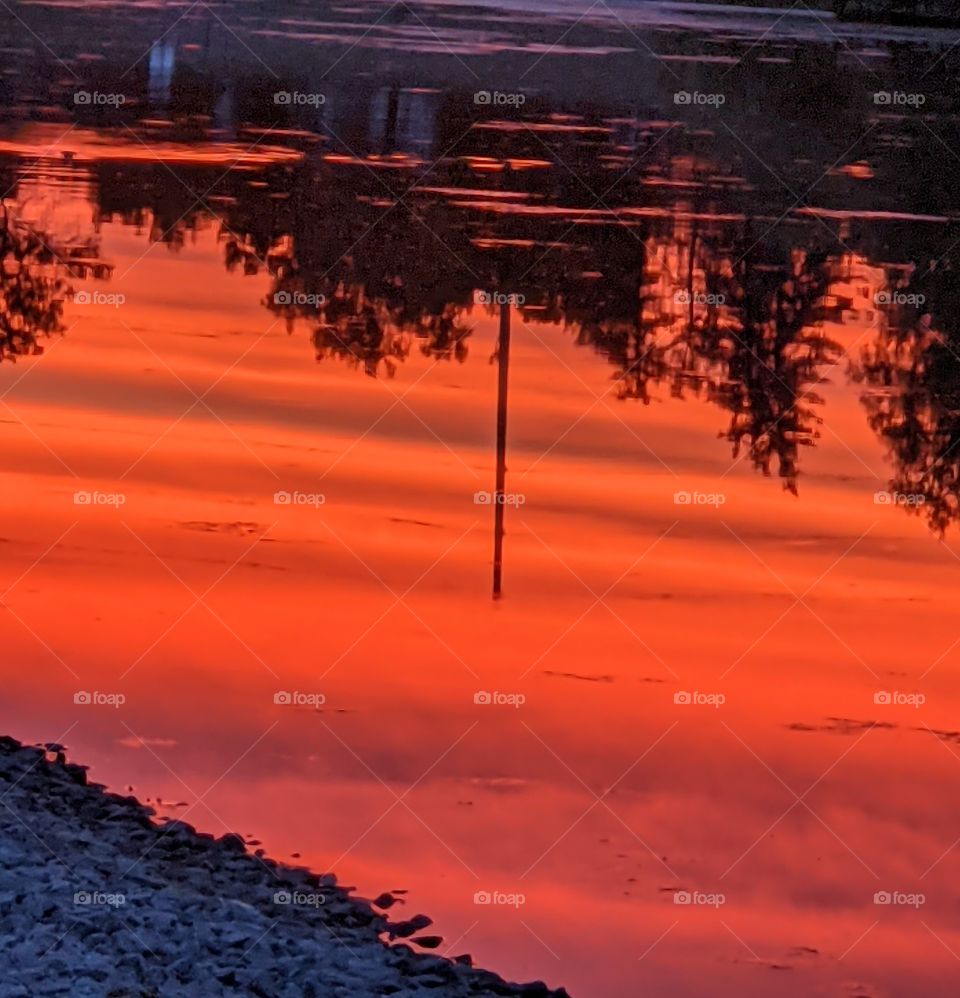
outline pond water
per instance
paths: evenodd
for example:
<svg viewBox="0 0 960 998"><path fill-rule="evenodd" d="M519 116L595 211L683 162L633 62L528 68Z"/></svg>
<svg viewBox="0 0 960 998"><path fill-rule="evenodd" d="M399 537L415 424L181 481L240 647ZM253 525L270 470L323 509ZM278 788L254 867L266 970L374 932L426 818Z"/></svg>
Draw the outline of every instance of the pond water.
<svg viewBox="0 0 960 998"><path fill-rule="evenodd" d="M33 246L19 269L6 257L0 383L3 731L29 741L60 741L100 779L208 832L239 831L272 856L331 871L366 895L404 889L404 913L429 912L447 954L465 953L512 979L543 979L579 998L655 995L944 995L955 990L960 952L954 884L960 868L953 797L960 781L957 597L960 436L956 61L952 35L838 25L826 16L642 4L634 21L609 8L470 6L23 4L4 27L0 156L7 248ZM493 598L499 411L504 449L502 592Z"/></svg>

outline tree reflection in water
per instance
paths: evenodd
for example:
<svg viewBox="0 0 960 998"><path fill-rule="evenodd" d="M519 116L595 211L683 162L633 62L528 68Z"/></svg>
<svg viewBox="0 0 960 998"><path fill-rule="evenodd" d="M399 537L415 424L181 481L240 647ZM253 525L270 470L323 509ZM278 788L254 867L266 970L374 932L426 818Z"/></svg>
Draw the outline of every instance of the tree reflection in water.
<svg viewBox="0 0 960 998"><path fill-rule="evenodd" d="M60 258L44 237L19 221L4 207L0 216L0 360L15 360L18 355L43 353L42 337L62 331L63 297L67 290Z"/></svg>
<svg viewBox="0 0 960 998"><path fill-rule="evenodd" d="M176 175L157 164L115 163L94 166L99 219L123 218L176 250L195 227L218 225L227 268L246 274L269 273L271 284L263 305L289 325L306 320L318 361L339 360L373 377L391 377L414 350L437 361L466 361L479 293L516 297L513 326L555 323L608 362L618 399L648 404L660 395L700 398L724 411L731 453L798 493L803 448L816 445L823 421L823 384L844 354L826 326L843 318L843 306L829 292L858 238L847 232L844 246L820 223L770 224L782 211L778 202L754 219L747 206L773 197L735 161L708 157L694 132L675 135L641 119L608 128L601 117L554 128L548 108L536 112L544 130L534 133L494 119L467 128L475 111L460 98L443 96L437 116L435 146L461 135L433 164L396 149L360 157L314 151L299 165L212 174L210 168L185 166ZM891 489L924 495L927 518L940 531L958 515L957 394L958 304L951 260L906 247L904 254L917 264L900 291L925 295L931 306L921 314L896 306L886 312L884 332L855 366L871 426L889 445L897 470ZM13 288L9 294L23 327L7 320L5 352L33 349L38 333L56 329L60 308L46 309L42 292L32 297ZM23 250L45 264L42 246ZM888 253L861 240L863 254Z"/></svg>
<svg viewBox="0 0 960 998"><path fill-rule="evenodd" d="M864 348L852 372L864 384L863 400L871 427L886 444L896 469L889 488L907 509L925 517L931 528L943 535L950 524L960 519L960 297L956 260L948 249L943 256L929 252L889 294L876 339Z"/></svg>

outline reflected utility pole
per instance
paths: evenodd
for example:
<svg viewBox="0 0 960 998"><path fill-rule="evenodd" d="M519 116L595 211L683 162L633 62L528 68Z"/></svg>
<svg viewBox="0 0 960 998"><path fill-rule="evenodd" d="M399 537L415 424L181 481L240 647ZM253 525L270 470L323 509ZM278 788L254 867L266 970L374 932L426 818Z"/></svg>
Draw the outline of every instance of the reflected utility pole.
<svg viewBox="0 0 960 998"><path fill-rule="evenodd" d="M500 305L500 315L498 349L497 443L496 488L494 500L495 532L494 546L493 599L500 598L502 589L502 565L504 526L506 454L507 405L511 307L508 300L504 300Z"/></svg>

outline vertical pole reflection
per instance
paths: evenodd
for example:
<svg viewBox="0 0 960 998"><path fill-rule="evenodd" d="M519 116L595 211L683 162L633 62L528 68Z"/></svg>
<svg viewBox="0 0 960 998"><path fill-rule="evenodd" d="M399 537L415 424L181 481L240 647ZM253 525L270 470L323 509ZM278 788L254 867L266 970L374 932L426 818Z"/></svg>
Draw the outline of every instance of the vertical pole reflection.
<svg viewBox="0 0 960 998"><path fill-rule="evenodd" d="M502 590L502 563L503 549L505 496L507 405L511 310L511 305L505 301L500 306L500 315L498 349L497 443L496 489L494 505L495 527L493 584L493 598L500 598Z"/></svg>

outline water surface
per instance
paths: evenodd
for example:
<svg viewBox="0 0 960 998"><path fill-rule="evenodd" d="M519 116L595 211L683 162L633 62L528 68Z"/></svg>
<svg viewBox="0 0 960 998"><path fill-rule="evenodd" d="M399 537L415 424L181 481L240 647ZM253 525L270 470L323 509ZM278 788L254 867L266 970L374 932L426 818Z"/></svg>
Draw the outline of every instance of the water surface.
<svg viewBox="0 0 960 998"><path fill-rule="evenodd" d="M38 295L0 370L6 731L24 739L63 742L102 779L210 832L240 831L269 853L333 871L367 895L404 888L407 911L429 911L450 955L466 952L512 979L542 978L574 995L944 995L955 981L960 942L954 923L956 733L958 441L954 61L951 36L843 26L804 14L758 35L754 15L662 5L656 24L613 17L532 17L527 7L366 9L297 7L287 19L254 5L200 9L116 4L90 10L23 4L8 31L0 164L9 231L42 240L26 268ZM510 313L503 597L490 598L501 307ZM79 691L124 695L123 707L74 703ZM125 95L121 105L76 104L76 92ZM322 94L323 102L277 105L275 93ZM476 103L476 92L523 94L525 102ZM875 94L923 94L924 101L885 106ZM723 95L724 102L678 104L676 93ZM517 905L480 903L492 892L523 897Z"/></svg>

